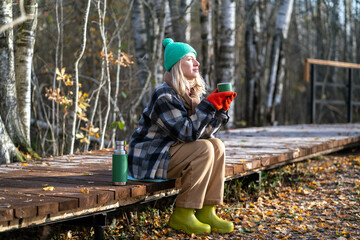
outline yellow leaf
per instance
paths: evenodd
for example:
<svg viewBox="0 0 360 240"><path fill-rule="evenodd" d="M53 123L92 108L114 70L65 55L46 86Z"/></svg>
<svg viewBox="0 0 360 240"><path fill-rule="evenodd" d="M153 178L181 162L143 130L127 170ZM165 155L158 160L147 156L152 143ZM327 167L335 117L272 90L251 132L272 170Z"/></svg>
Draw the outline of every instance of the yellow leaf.
<svg viewBox="0 0 360 240"><path fill-rule="evenodd" d="M89 189L87 188L82 188L81 191L83 194L89 194Z"/></svg>
<svg viewBox="0 0 360 240"><path fill-rule="evenodd" d="M64 80L64 82L67 77L67 74L65 74L65 68L62 68L60 73L60 71L57 67L56 70L56 74L59 76L55 79L60 80Z"/></svg>
<svg viewBox="0 0 360 240"><path fill-rule="evenodd" d="M26 166L27 166L27 163L24 163L21 165Z"/></svg>
<svg viewBox="0 0 360 240"><path fill-rule="evenodd" d="M89 126L89 132L92 134L94 134L98 132L99 130L99 128L94 128L93 126Z"/></svg>
<svg viewBox="0 0 360 240"><path fill-rule="evenodd" d="M59 69L60 68L56 68L56 73L57 75L61 75Z"/></svg>
<svg viewBox="0 0 360 240"><path fill-rule="evenodd" d="M76 136L77 139L81 139L85 137L83 134L84 133L77 133Z"/></svg>
<svg viewBox="0 0 360 240"><path fill-rule="evenodd" d="M54 187L51 186L43 188L44 191L53 191L56 189Z"/></svg>
<svg viewBox="0 0 360 240"><path fill-rule="evenodd" d="M272 211L268 211L267 210L266 215L273 215L273 212Z"/></svg>
<svg viewBox="0 0 360 240"><path fill-rule="evenodd" d="M77 116L80 117L78 118L86 122L90 121L88 120L85 113L83 112L77 112Z"/></svg>
<svg viewBox="0 0 360 240"><path fill-rule="evenodd" d="M69 80L67 80L63 82L66 84L64 85L69 86L73 86L73 81Z"/></svg>
<svg viewBox="0 0 360 240"><path fill-rule="evenodd" d="M154 230L153 230L156 235L160 237L162 237L162 236L158 231Z"/></svg>
<svg viewBox="0 0 360 240"><path fill-rule="evenodd" d="M80 140L81 143L85 143L84 142L88 144L90 144L90 141L86 138L84 138Z"/></svg>

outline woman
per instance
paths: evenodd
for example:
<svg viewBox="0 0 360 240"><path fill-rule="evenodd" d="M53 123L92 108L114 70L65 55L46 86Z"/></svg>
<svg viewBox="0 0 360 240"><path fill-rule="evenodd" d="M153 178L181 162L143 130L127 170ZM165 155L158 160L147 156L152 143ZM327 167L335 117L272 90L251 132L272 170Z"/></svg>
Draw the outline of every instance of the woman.
<svg viewBox="0 0 360 240"><path fill-rule="evenodd" d="M222 204L223 200L225 164L225 151L223 143L212 135L229 119L227 113L231 102L237 94L233 92L213 92L206 99L200 100L201 96L205 93L205 84L199 73L199 63L196 59L196 52L190 45L167 38L162 42L165 48L164 59L164 64L166 71L164 78L165 82L155 90L139 122L139 126L132 135L129 147L129 174L133 177L139 179L148 178L152 179L181 178L181 188L176 200L176 205L173 213L168 223L171 228L182 230L189 234L193 233L197 234L208 233L212 230L221 233L228 233L233 231L233 223L216 217L215 205Z"/></svg>

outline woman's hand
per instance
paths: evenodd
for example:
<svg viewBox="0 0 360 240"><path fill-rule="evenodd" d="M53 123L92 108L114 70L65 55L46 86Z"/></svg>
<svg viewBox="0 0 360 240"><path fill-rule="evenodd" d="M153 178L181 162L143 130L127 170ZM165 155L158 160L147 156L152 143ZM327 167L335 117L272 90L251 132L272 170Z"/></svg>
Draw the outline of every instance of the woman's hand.
<svg viewBox="0 0 360 240"><path fill-rule="evenodd" d="M219 93L217 89L206 98L209 102L213 104L214 107L218 110L223 109L227 111L228 109L229 111L229 107L232 101L236 96L237 94L234 92L230 91L220 92Z"/></svg>
<svg viewBox="0 0 360 240"><path fill-rule="evenodd" d="M223 105L223 109L227 111L229 110L230 105L233 100L237 95L237 93L235 92L230 92L233 93L231 96L227 97Z"/></svg>

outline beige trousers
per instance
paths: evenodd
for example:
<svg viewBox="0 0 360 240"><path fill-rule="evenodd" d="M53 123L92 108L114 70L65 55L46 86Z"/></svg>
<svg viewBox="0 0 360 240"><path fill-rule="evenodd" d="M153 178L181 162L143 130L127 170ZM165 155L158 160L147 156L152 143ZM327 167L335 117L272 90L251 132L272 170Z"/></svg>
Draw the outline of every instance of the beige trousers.
<svg viewBox="0 0 360 240"><path fill-rule="evenodd" d="M170 160L168 165L167 176L169 178L181 178L181 188L176 200L176 206L178 207L200 209L205 205L217 205L223 203L224 184L225 174L225 147L222 141L216 138L210 138L208 139L200 139L196 141L176 144L170 148Z"/></svg>

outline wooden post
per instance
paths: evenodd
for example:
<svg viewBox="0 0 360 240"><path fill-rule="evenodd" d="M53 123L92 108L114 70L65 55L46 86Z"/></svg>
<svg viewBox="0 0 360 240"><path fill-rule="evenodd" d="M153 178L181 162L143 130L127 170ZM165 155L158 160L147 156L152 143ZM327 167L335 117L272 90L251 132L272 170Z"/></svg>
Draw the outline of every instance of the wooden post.
<svg viewBox="0 0 360 240"><path fill-rule="evenodd" d="M314 124L315 123L316 107L316 100L315 102L316 94L316 82L315 69L315 65L311 64L311 66L309 63L310 67L310 73L311 91L311 118L310 123Z"/></svg>
<svg viewBox="0 0 360 240"><path fill-rule="evenodd" d="M352 104L353 106L352 99L352 68L349 68L348 71L348 75L349 73L348 77L349 81L348 86L348 122L351 123L352 123Z"/></svg>
<svg viewBox="0 0 360 240"><path fill-rule="evenodd" d="M105 238L104 232L105 230L107 215L106 213L101 213L93 216L93 224L95 232L94 237L95 240L104 240Z"/></svg>

